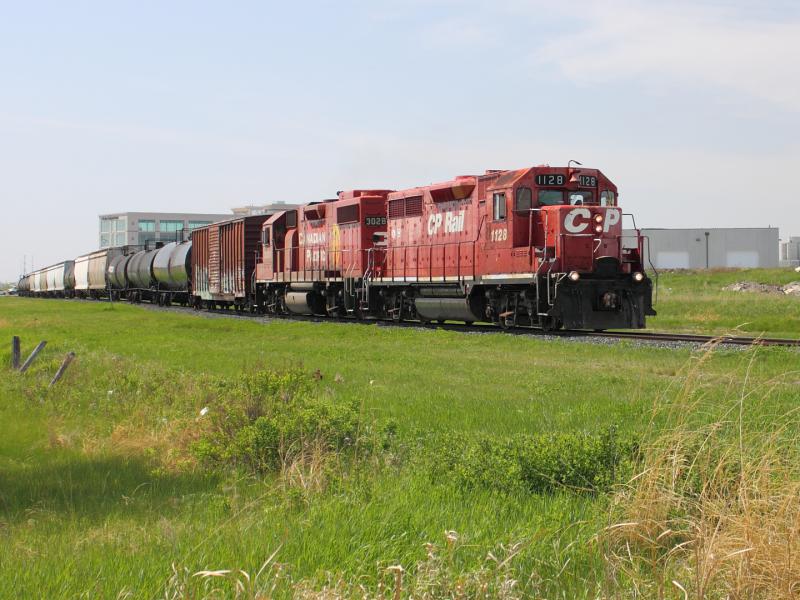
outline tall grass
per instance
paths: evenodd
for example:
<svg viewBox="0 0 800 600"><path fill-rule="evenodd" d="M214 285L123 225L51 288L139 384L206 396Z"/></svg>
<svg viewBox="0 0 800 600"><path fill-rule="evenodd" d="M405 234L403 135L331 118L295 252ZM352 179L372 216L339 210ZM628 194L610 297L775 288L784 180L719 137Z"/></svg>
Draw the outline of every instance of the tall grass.
<svg viewBox="0 0 800 600"><path fill-rule="evenodd" d="M770 590L726 583L726 570L738 560L768 583L794 566L761 559L784 544L793 507L781 482L792 481L797 442L794 415L786 412L797 405L796 351L769 347L754 353L720 349L704 354L624 343L606 346L505 337L339 325L210 319L117 305L113 314L95 304L13 299L0 320L0 335L23 334L24 342L46 338L49 345L24 377L3 368L0 377L0 597L251 598L569 598L630 597L632 587L645 596L681 597L686 594L770 596ZM728 519L711 518L712 511L761 519L762 535L748 537ZM68 349L79 356L57 387L46 386ZM758 546L719 544L723 536ZM294 373L300 384L274 377ZM135 326L138 335L111 335ZM9 360L8 347L0 347L0 362Z"/></svg>
<svg viewBox="0 0 800 600"><path fill-rule="evenodd" d="M703 392L703 367L714 349L687 365L684 385L661 398L653 414L665 412L671 427L664 429L651 428L641 448L639 472L613 499L612 524L598 537L608 559L613 583L629 582L641 596L662 598L677 593L686 598L797 598L800 593L800 431L797 408L778 415L762 409L769 404L774 388L798 379L797 370L754 385L751 378L758 351L752 351L743 367L744 377L739 387L729 386L723 403Z"/></svg>

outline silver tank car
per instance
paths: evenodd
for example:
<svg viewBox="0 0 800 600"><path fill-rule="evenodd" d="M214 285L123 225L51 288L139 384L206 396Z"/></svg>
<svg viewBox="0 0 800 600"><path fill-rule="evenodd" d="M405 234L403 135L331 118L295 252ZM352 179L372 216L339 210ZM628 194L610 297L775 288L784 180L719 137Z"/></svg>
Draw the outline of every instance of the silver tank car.
<svg viewBox="0 0 800 600"><path fill-rule="evenodd" d="M126 271L129 287L136 288L142 290L149 290L155 285L155 281L152 269L153 261L159 250L143 250L133 255L127 265Z"/></svg>
<svg viewBox="0 0 800 600"><path fill-rule="evenodd" d="M153 273L160 289L178 292L188 292L189 275L191 266L191 241L184 242L171 242L162 247L155 256L153 263Z"/></svg>

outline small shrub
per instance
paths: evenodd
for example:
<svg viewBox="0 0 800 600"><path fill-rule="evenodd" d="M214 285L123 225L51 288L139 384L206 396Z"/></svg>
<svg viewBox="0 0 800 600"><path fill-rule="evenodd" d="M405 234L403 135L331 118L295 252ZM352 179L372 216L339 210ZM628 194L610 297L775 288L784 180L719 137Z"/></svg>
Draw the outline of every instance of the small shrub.
<svg viewBox="0 0 800 600"><path fill-rule="evenodd" d="M503 438L486 436L470 439L457 436L447 436L434 445L431 455L431 469L436 476L454 477L460 485L510 491L548 492L564 488L576 490L599 491L608 489L618 478L618 471L630 468L636 446L632 440L620 440L613 428L599 434L579 433L554 433L516 436Z"/></svg>
<svg viewBox="0 0 800 600"><path fill-rule="evenodd" d="M232 464L260 472L273 472L309 459L323 455L355 449L360 446L367 451L385 443L393 430L379 431L362 423L358 407L354 402L345 402L326 391L308 374L301 370L261 371L245 375L235 382L221 381L216 384L217 394L226 398L208 412L212 423L207 434L195 446L195 456L207 463Z"/></svg>

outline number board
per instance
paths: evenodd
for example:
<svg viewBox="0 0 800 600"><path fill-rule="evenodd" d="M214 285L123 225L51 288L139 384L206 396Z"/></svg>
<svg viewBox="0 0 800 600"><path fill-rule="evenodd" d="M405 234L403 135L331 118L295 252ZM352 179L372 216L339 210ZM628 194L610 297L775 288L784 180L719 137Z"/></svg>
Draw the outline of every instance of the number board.
<svg viewBox="0 0 800 600"><path fill-rule="evenodd" d="M387 217L379 216L381 217L376 217L366 216L365 219L365 226L372 227L383 226L387 225Z"/></svg>
<svg viewBox="0 0 800 600"><path fill-rule="evenodd" d="M536 185L541 186L561 186L565 185L565 176L561 174L540 174L535 176Z"/></svg>
<svg viewBox="0 0 800 600"><path fill-rule="evenodd" d="M579 175L579 185L583 187L597 187L597 176Z"/></svg>

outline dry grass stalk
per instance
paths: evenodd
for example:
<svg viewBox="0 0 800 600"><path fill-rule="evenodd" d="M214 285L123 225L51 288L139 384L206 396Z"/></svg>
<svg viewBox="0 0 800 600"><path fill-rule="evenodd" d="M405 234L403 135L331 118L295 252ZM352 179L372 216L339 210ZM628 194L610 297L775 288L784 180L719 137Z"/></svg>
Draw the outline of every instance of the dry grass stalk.
<svg viewBox="0 0 800 600"><path fill-rule="evenodd" d="M713 346L687 370L683 387L671 402L664 403L656 410L668 410L667 421L677 424L671 430L656 434L654 428L641 450L641 471L616 496L613 511L616 521L600 537L615 570L612 574L615 587L627 582L641 594L661 598L678 590L688 598L797 598L800 593L800 472L797 450L800 446L794 411L777 420L764 419L751 421L750 408L763 402L782 381L777 381L761 389L749 389L749 376L758 352L753 350L738 391L727 408L710 406L702 394L703 368L714 350ZM693 426L693 418L712 410L717 416L710 425Z"/></svg>

